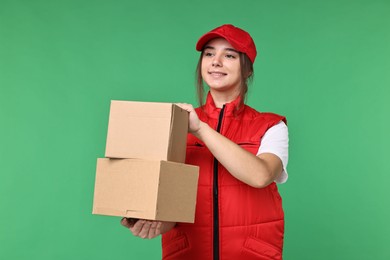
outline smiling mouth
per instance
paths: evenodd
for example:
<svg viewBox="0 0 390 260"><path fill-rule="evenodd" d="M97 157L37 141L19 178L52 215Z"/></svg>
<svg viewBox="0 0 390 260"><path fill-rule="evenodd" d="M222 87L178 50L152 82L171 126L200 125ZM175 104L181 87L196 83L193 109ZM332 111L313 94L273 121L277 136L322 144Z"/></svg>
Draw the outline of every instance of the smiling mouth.
<svg viewBox="0 0 390 260"><path fill-rule="evenodd" d="M213 76L219 77L227 75L227 73L213 71L211 71L209 72L208 73Z"/></svg>

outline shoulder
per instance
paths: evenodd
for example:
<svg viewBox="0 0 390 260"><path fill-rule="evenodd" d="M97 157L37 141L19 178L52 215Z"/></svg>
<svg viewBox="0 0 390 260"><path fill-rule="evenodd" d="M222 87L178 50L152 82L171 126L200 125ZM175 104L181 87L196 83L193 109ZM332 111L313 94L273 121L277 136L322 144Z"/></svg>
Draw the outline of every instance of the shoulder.
<svg viewBox="0 0 390 260"><path fill-rule="evenodd" d="M245 105L245 117L248 117L249 119L263 122L267 122L272 125L279 123L281 121L282 121L286 124L287 124L287 120L285 116L271 112L261 112L247 105Z"/></svg>

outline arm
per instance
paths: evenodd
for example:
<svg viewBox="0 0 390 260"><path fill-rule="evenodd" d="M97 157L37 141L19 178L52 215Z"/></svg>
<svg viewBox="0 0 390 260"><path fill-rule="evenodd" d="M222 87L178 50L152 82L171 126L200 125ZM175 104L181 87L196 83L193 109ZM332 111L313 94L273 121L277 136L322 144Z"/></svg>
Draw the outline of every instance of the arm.
<svg viewBox="0 0 390 260"><path fill-rule="evenodd" d="M247 151L217 132L199 119L192 105L184 104L177 104L181 107L189 112L189 131L199 139L203 141L213 155L234 177L249 185L257 188L261 188L266 186L273 182L281 173L283 168L282 163L279 157L270 153L263 153L257 156L254 155Z"/></svg>

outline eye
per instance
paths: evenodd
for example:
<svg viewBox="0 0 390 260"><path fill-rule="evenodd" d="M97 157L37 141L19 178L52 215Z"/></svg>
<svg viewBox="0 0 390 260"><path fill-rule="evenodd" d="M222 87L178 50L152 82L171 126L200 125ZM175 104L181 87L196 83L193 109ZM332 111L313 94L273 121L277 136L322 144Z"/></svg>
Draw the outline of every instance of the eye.
<svg viewBox="0 0 390 260"><path fill-rule="evenodd" d="M234 59L237 57L235 55L231 54L226 54L226 57L229 59Z"/></svg>
<svg viewBox="0 0 390 260"><path fill-rule="evenodd" d="M210 52L204 52L204 56L209 57L211 57L213 54Z"/></svg>

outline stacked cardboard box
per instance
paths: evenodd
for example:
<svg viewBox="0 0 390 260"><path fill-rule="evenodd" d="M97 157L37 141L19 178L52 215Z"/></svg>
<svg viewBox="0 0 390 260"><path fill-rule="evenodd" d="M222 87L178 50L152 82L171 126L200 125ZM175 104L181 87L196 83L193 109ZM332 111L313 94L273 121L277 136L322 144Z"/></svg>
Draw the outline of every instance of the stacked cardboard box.
<svg viewBox="0 0 390 260"><path fill-rule="evenodd" d="M173 104L167 103L134 102L128 101L111 101L106 147L105 158L98 158L97 164L93 208L93 214L117 216L155 220L194 223L197 186L199 171L199 167L185 164L186 140L188 128L188 112Z"/></svg>

